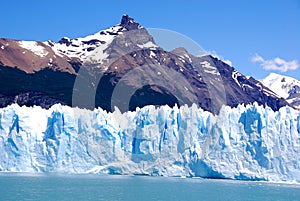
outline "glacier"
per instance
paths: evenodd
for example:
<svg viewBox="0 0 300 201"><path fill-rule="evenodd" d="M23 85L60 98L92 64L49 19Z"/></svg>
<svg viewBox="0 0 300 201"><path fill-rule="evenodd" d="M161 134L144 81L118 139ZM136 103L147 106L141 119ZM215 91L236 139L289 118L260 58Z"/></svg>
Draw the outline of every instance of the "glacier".
<svg viewBox="0 0 300 201"><path fill-rule="evenodd" d="M191 177L216 178L247 180L262 180L278 182L300 182L300 112L287 106L275 112L268 107L263 107L255 103L250 105L240 105L235 108L223 106L217 116L194 105L177 107L159 106L161 107L149 106L138 108L133 112L121 113L116 107L114 112L108 113L100 108L93 110L74 108L57 104L47 110L37 106L31 107L20 106L16 104L0 109L0 172L43 172L116 174Z"/></svg>

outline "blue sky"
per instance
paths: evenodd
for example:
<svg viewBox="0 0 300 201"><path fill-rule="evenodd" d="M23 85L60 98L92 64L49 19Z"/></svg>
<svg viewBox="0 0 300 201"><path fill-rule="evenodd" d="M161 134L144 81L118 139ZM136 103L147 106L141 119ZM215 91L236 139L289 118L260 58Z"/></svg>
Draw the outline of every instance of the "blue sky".
<svg viewBox="0 0 300 201"><path fill-rule="evenodd" d="M267 0L261 1L255 0L249 1L227 0L229 1L215 0L206 1L198 0L185 1L173 0L153 0L149 1L127 0L113 0L109 1L87 0L60 1L56 0L46 1L29 0L27 1L12 0L1 2L0 16L1 22L0 37L27 40L52 40L57 41L64 36L74 38L91 34L119 23L122 14L127 13L144 27L169 29L185 35L195 41L207 51L214 52L223 58L232 62L233 66L246 75L251 75L259 80L273 71L300 79L300 0Z"/></svg>

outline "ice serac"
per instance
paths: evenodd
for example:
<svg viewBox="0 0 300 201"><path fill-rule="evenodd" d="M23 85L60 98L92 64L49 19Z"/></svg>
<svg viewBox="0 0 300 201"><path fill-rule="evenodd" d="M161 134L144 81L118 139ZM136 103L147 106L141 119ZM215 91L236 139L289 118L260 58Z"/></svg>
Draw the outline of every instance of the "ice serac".
<svg viewBox="0 0 300 201"><path fill-rule="evenodd" d="M67 106L55 105L48 110L37 107L21 107L17 105L12 105L0 110L0 170L7 172L15 171L22 172L57 172L80 173L119 174L178 176L214 178L223 178L249 180L288 181L300 182L300 112L289 107L282 107L279 111L275 112L268 107L264 108L255 104L246 106L240 105L236 108L223 107L218 116L194 106L173 107L163 106L158 108L148 106L133 112L122 113L117 109L112 114L100 109L93 110L73 109Z"/></svg>

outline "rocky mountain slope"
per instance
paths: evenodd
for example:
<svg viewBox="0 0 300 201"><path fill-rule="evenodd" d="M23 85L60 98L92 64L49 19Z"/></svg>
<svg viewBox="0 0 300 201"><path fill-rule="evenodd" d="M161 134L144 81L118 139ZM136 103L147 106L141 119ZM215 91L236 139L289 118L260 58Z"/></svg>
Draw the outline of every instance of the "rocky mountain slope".
<svg viewBox="0 0 300 201"><path fill-rule="evenodd" d="M101 107L106 110L111 111L116 106L122 111L133 110L137 107L142 107L146 105L162 105L166 104L170 106L196 103L204 109L214 113L218 113L222 105L228 105L235 108L238 104L256 102L261 105L267 105L276 110L289 103L253 78L248 79L231 66L209 55L198 57L191 55L183 48L176 49L171 52L166 51L159 47L147 30L125 14L118 25L83 38L71 39L64 37L59 42L48 41L44 42L22 41L7 39L0 39L0 82L1 86L0 93L0 106L4 107L13 103L30 106L37 105L47 108L56 103L87 108Z"/></svg>

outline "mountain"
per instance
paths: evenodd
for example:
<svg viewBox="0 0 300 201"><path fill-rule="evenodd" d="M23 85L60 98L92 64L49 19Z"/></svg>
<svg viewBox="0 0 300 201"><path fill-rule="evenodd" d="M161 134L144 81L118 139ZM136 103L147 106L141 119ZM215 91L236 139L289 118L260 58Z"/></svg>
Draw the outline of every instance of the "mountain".
<svg viewBox="0 0 300 201"><path fill-rule="evenodd" d="M0 93L0 106L4 107L13 103L29 106L38 105L48 108L57 103L91 109L99 107L111 112L116 106L123 112L148 105L167 105L172 106L196 103L202 108L213 113L218 113L223 104L236 108L239 104L247 104L255 102L261 105L269 105L274 111L288 104L284 99L280 97L256 80L252 78L248 79L232 67L220 60L209 55L198 57L191 55L183 48L178 48L170 52L164 50L156 44L149 32L128 15L123 15L121 23L98 33L81 38L72 39L65 37L57 42L49 41L43 42L0 39L0 82L1 86Z"/></svg>
<svg viewBox="0 0 300 201"><path fill-rule="evenodd" d="M291 77L281 75L274 73L270 73L267 77L260 81L266 86L275 92L281 97L285 98L287 101L289 103L296 108L300 109L300 81Z"/></svg>
<svg viewBox="0 0 300 201"><path fill-rule="evenodd" d="M68 106L54 105L48 110L37 107L21 107L15 104L4 108L0 108L0 171L7 172L42 172L75 173L115 174L215 178L245 180L259 180L283 182L300 182L300 162L299 158L300 144L300 112L289 107L282 107L277 113L268 107L259 106L255 104L246 106L240 105L236 108L222 107L218 116L203 110L195 105L191 107L173 107L163 106L156 108L152 106L146 106L134 112L122 113L118 110L110 114L101 109L89 110L74 108Z"/></svg>

